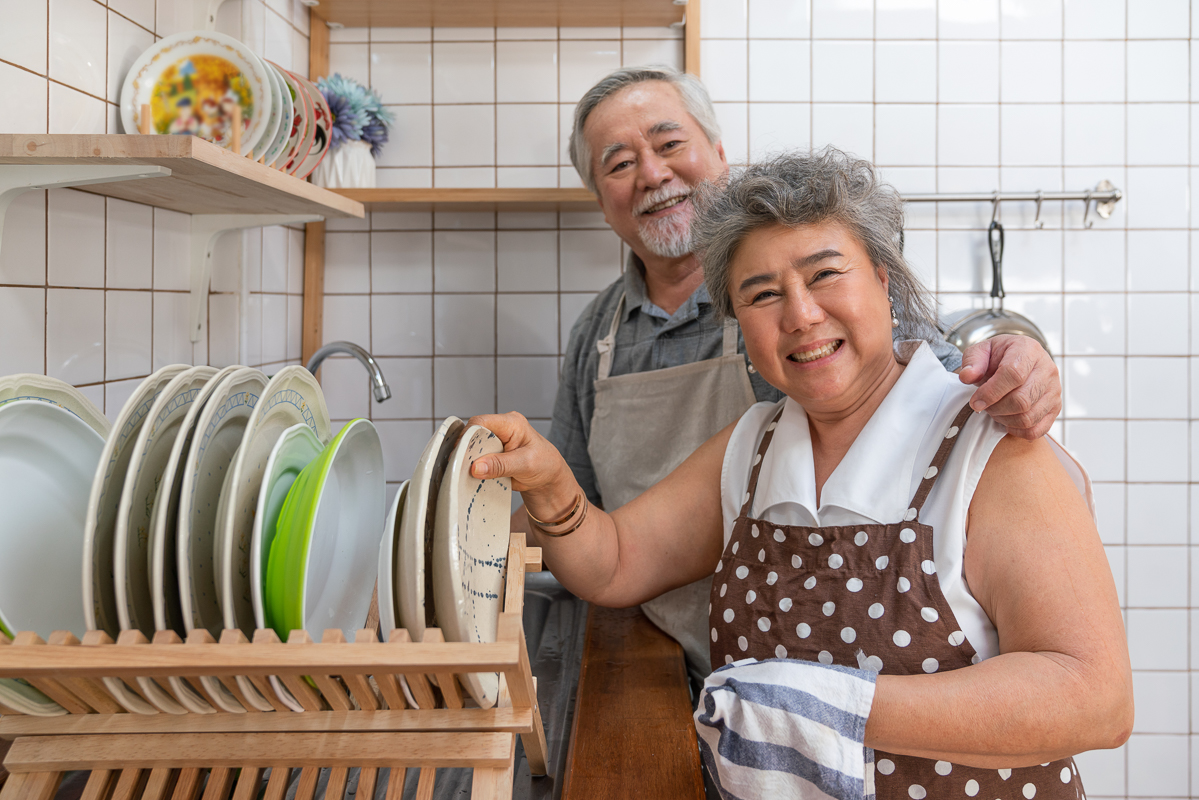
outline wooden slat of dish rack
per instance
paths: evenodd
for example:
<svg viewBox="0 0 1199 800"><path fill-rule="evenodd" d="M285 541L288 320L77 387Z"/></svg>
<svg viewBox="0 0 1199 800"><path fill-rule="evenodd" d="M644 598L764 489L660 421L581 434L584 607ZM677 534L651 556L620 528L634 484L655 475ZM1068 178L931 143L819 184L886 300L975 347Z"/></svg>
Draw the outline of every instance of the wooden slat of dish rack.
<svg viewBox="0 0 1199 800"><path fill-rule="evenodd" d="M350 644L339 631L329 631L320 644L296 630L284 644L270 631L258 631L252 644L238 631L226 631L219 644L206 637L157 636L153 643L127 631L116 644L99 632L90 632L82 643L67 632L54 633L49 644L30 632L0 639L0 677L23 677L50 694L73 713L53 718L9 714L0 719L0 749L12 742L3 764L10 774L0 787L0 800L50 800L67 770L91 770L82 800L252 800L258 796L263 770L271 769L265 800L282 800L294 768L300 770L296 799L311 800L321 769L330 769L327 800L341 800L350 768L359 768L358 797L370 798L381 768L391 768L385 800L400 800L405 769L420 769L417 797L431 796L436 768L473 767L472 798L511 797L516 735L521 737L532 774L547 772L545 738L521 622L525 569L540 570L540 549L526 548L523 534L512 534L504 601L495 644L445 643L433 628L422 643L412 643L404 629L392 630L385 644L371 630L361 630ZM190 713L127 713L100 679L117 678L152 703L139 679L151 680L175 701L181 701L168 677L184 678L202 696L212 701L197 676L215 676L245 705L244 712ZM236 678L243 675L265 690L271 674L283 680L308 710L255 713ZM458 682L463 672L502 672L499 703L493 709L463 708ZM403 675L423 708L407 708L396 678ZM439 704L428 681L435 674L441 687ZM318 691L303 678L310 675Z"/></svg>
<svg viewBox="0 0 1199 800"><path fill-rule="evenodd" d="M172 171L168 177L81 186L80 190L191 214L311 214L329 217L364 217L362 204L236 154L194 136L142 135L0 134L0 165L66 165L89 164L165 166Z"/></svg>

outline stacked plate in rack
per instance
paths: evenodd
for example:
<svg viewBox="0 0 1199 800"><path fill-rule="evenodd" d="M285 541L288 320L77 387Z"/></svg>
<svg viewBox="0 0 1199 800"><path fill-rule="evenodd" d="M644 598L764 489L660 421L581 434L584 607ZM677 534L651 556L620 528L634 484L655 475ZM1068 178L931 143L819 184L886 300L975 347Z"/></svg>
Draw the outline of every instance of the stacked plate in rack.
<svg viewBox="0 0 1199 800"><path fill-rule="evenodd" d="M330 145L331 112L322 94L310 81L256 55L236 38L211 31L182 32L160 40L141 54L127 73L121 94L120 109L125 132L134 133L146 129L155 134L192 134L232 150L235 108L241 111L240 154L303 179L322 161ZM149 108L150 120L143 119L143 110Z"/></svg>

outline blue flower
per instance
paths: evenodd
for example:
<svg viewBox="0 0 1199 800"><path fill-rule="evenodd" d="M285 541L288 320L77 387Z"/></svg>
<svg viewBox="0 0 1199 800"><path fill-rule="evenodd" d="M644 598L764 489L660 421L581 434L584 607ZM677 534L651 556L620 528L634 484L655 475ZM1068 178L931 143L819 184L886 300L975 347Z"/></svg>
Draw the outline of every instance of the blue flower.
<svg viewBox="0 0 1199 800"><path fill-rule="evenodd" d="M366 88L354 80L335 74L329 77L319 79L317 85L328 102L333 119L331 149L336 149L346 141L364 141L370 144L372 155L376 157L380 154L382 145L388 141L388 129L394 122L394 116L391 111L383 106L381 99L375 91Z"/></svg>

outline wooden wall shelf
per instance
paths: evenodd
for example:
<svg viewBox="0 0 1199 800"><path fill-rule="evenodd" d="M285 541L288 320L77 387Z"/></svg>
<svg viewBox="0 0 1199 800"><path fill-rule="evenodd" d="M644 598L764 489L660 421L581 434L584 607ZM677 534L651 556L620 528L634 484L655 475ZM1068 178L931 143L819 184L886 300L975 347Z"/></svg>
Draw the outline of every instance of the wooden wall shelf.
<svg viewBox="0 0 1199 800"><path fill-rule="evenodd" d="M430 189L340 189L333 192L362 204L370 211L523 211L597 211L598 207L595 195L586 189L528 188L493 189L489 188L434 188Z"/></svg>
<svg viewBox="0 0 1199 800"><path fill-rule="evenodd" d="M683 21L685 5L677 5L671 0L590 0L584 3L577 0L408 0L321 0L312 10L314 16L349 27L494 27L570 27L633 26L663 27Z"/></svg>
<svg viewBox="0 0 1199 800"><path fill-rule="evenodd" d="M362 217L365 211L360 203L232 153L209 142L189 136L98 135L42 134L36 135L0 134L0 165L152 165L170 168L171 176L80 186L81 190L189 214L261 214L318 215L326 217Z"/></svg>

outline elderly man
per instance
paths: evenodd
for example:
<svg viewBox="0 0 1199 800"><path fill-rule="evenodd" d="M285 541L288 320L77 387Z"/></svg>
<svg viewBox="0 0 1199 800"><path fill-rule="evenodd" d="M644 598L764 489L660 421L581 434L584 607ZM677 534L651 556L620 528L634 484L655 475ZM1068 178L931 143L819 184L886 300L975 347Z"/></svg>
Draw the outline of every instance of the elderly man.
<svg viewBox="0 0 1199 800"><path fill-rule="evenodd" d="M619 69L596 84L577 105L570 142L571 160L585 184L596 193L606 220L631 250L624 274L586 307L572 329L555 405L550 439L563 455L591 501L609 510L622 506L669 473L703 442L737 418L756 401L780 399L780 394L753 373L735 321L717 322L697 259L691 254L692 189L701 182L725 176L728 166L713 109L704 86L692 76L657 68ZM937 355L949 370L959 368L962 382L982 384L972 399L973 406L992 415L1016 435L1031 439L1045 434L1061 407L1056 365L1041 347L1028 338L1007 336L973 347L963 357L947 343ZM711 580L703 580L668 593L641 606L649 618L683 645L692 675L702 680L710 671L706 622Z"/></svg>

